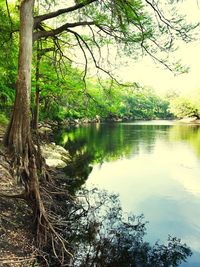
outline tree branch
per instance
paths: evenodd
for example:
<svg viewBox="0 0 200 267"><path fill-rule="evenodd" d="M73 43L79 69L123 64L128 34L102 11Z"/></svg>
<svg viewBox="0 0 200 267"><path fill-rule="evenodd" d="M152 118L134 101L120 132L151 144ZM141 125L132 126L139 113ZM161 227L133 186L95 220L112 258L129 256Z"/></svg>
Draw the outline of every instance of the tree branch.
<svg viewBox="0 0 200 267"><path fill-rule="evenodd" d="M50 19L58 16L62 14L67 13L78 10L98 0L88 0L67 8L56 10L58 11L50 12L50 13L38 16L37 15L34 19L34 29L38 27L38 26L42 21Z"/></svg>
<svg viewBox="0 0 200 267"><path fill-rule="evenodd" d="M63 24L63 25L55 29L49 30L51 31L44 31L34 32L33 35L33 41L35 41L43 37L50 37L55 36L63 32L63 31L67 31L69 27L70 28L81 26L84 26L95 25L95 22L91 21L84 21L82 22L76 22Z"/></svg>
<svg viewBox="0 0 200 267"><path fill-rule="evenodd" d="M83 45L84 44L88 51L91 56L92 59L95 66L98 70L100 70L106 74L114 81L119 85L125 86L123 85L125 84L121 84L115 77L114 78L110 72L104 69L100 66L99 66L97 61L93 53L93 52L86 41L85 41L81 35L76 32L73 31L69 29L68 31L72 33L77 38L82 41ZM80 41L79 44L80 46Z"/></svg>

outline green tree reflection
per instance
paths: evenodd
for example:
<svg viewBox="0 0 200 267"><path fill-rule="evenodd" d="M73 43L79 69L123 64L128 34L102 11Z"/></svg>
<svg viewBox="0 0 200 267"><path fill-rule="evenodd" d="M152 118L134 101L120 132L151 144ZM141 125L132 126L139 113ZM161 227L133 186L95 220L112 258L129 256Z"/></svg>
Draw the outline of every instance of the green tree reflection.
<svg viewBox="0 0 200 267"><path fill-rule="evenodd" d="M73 144L71 147L77 148L81 143L81 148L82 152L86 151L91 154L93 158L93 162L100 163L106 161L112 161L116 160L120 158L131 158L134 154L138 154L141 148L147 152L147 153L152 151L152 145L155 141L158 135L165 133L170 126L166 125L144 125L122 124L114 123L112 124L98 124L75 128L71 130L65 130L59 133L58 137L59 143L69 149L69 144Z"/></svg>
<svg viewBox="0 0 200 267"><path fill-rule="evenodd" d="M200 127L197 125L174 125L174 126L170 128L169 135L169 139L172 141L184 141L191 145L191 146L195 151L197 156L200 157Z"/></svg>

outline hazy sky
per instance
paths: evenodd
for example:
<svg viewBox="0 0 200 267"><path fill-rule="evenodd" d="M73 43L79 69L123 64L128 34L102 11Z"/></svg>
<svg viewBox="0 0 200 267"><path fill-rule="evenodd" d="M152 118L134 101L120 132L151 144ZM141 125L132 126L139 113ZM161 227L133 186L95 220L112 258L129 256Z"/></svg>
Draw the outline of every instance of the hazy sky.
<svg viewBox="0 0 200 267"><path fill-rule="evenodd" d="M179 49L175 55L177 59L181 59L183 64L190 67L189 73L176 76L172 73L164 68L158 64L157 65L148 57L141 59L138 63L132 64L134 63L129 62L127 66L124 66L120 68L121 71L126 78L124 79L131 81L139 82L140 84L150 86L156 89L159 93L163 93L167 90L173 89L178 90L184 93L188 93L192 89L200 88L200 40L193 43L185 44L181 44ZM195 22L200 21L200 3L196 0L186 0L179 4L179 9L182 13L186 15L189 22Z"/></svg>
<svg viewBox="0 0 200 267"><path fill-rule="evenodd" d="M150 86L156 89L157 92L163 93L171 89L182 91L183 93L187 93L189 91L193 89L200 88L200 43L193 44L189 43L191 44L186 44L181 46L181 47L177 53L177 59L180 58L184 64L188 65L190 68L188 73L182 74L176 76L171 72L160 65L155 63L148 57L142 59L137 63L134 64L130 62L127 66L120 67L125 80L139 82L140 84Z"/></svg>

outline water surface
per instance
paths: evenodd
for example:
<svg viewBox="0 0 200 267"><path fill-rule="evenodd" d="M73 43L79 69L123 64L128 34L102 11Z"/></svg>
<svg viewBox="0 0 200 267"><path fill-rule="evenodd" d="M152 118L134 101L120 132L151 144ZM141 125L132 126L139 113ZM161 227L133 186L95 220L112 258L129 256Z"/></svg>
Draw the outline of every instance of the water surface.
<svg viewBox="0 0 200 267"><path fill-rule="evenodd" d="M151 242L167 240L168 235L179 237L191 247L194 254L187 264L181 266L200 266L200 169L200 127L197 125L183 125L165 121L156 121L154 122L120 123L114 124L99 124L82 127L77 128L70 132L63 134L63 142L70 141L79 140L82 152L87 152L92 154L93 162L93 168L85 184L89 187L94 185L98 187L119 194L122 204L124 210L138 215L144 213L145 219L149 222L147 230L147 240Z"/></svg>

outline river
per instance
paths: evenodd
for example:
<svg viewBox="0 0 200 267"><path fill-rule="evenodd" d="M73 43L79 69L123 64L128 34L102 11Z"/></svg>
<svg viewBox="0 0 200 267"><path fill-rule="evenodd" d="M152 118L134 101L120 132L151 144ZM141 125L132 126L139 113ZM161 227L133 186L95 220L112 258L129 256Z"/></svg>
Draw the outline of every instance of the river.
<svg viewBox="0 0 200 267"><path fill-rule="evenodd" d="M191 267L200 266L200 174L200 126L182 124L169 121L150 121L144 122L101 124L88 125L83 127L77 127L67 132L63 131L61 135L62 145L69 141L79 140L81 144L81 149L92 154L92 168L86 182L86 187L91 187L95 186L119 194L122 205L124 211L133 213L138 215L143 214L148 222L146 239L151 242L160 241L165 241L169 235L178 237L192 249L193 255L187 262L181 265Z"/></svg>

